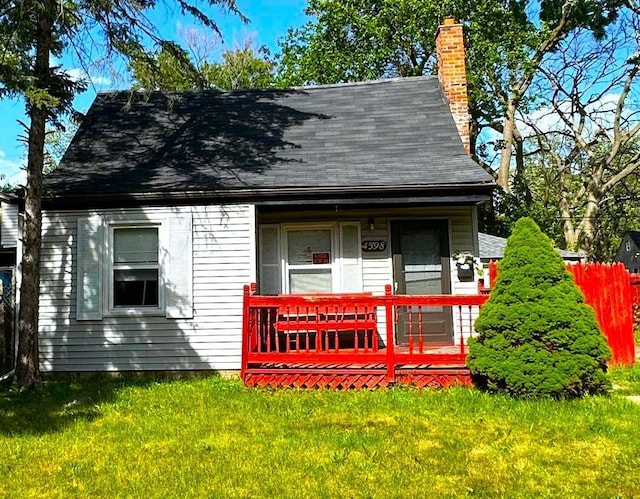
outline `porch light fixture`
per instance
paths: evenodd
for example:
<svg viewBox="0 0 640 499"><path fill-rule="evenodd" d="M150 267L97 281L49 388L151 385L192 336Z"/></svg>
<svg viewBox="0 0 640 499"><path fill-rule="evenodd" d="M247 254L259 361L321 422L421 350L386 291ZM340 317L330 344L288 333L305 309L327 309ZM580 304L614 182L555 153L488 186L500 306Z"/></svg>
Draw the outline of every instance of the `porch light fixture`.
<svg viewBox="0 0 640 499"><path fill-rule="evenodd" d="M375 226L375 219L371 217L369 219L368 217L367 224L369 225L369 229L372 231L374 230Z"/></svg>

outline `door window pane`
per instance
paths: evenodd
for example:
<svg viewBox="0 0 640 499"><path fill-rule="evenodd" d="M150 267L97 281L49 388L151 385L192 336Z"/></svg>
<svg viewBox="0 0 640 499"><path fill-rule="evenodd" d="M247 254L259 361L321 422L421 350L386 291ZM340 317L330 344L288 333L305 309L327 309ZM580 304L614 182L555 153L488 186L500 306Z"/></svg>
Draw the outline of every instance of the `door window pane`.
<svg viewBox="0 0 640 499"><path fill-rule="evenodd" d="M290 276L290 292L294 294L323 292L328 293L332 292L332 282L331 269L291 269L289 274Z"/></svg>
<svg viewBox="0 0 640 499"><path fill-rule="evenodd" d="M287 232L288 260L289 265L305 265L314 263L314 254L316 254L315 262L326 261L327 255L329 263L332 261L331 256L331 229L324 229L322 230L293 230Z"/></svg>

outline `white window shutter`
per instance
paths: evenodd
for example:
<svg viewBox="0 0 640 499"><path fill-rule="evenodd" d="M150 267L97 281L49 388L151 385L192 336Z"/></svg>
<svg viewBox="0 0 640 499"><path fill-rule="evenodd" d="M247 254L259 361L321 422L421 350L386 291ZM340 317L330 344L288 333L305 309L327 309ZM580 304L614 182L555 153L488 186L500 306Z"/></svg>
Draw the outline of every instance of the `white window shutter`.
<svg viewBox="0 0 640 499"><path fill-rule="evenodd" d="M260 274L259 289L260 293L266 295L278 295L281 291L281 262L280 239L280 229L278 225L261 225L260 229L259 246L260 250L259 259Z"/></svg>
<svg viewBox="0 0 640 499"><path fill-rule="evenodd" d="M169 220L169 239L165 246L167 251L166 265L164 269L165 281L166 318L193 318L193 275L192 218L190 214L186 215L172 216Z"/></svg>
<svg viewBox="0 0 640 499"><path fill-rule="evenodd" d="M363 288L362 277L362 268L361 247L360 222L342 222L340 225L340 269L341 287L340 291L344 293L355 292L362 292Z"/></svg>
<svg viewBox="0 0 640 499"><path fill-rule="evenodd" d="M76 316L77 320L101 320L103 311L103 282L102 267L104 259L104 252L105 228L103 218L97 215L89 217L77 218L77 293Z"/></svg>
<svg viewBox="0 0 640 499"><path fill-rule="evenodd" d="M17 245L18 236L19 232L18 227L19 212L17 204L12 204L3 202L1 203L0 223L1 221L0 234L1 239L0 244L5 248L15 248Z"/></svg>

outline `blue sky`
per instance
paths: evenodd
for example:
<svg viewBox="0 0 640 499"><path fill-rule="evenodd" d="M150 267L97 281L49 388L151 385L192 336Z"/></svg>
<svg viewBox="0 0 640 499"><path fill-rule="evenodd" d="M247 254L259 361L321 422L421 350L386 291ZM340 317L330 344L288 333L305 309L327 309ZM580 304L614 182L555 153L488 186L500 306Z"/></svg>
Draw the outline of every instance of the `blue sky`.
<svg viewBox="0 0 640 499"><path fill-rule="evenodd" d="M247 26L236 17L226 14L218 8L212 8L209 13L216 21L223 36L223 44L218 45L223 51L248 39L252 39L257 47L264 45L270 48L273 55L277 50L278 39L284 37L289 27L299 27L307 21L303 11L306 5L306 0L237 0L237 4L241 12L251 20ZM24 105L22 101L14 99L0 100L0 175L12 183L24 183L24 173L21 169L26 153L24 145L19 141L19 136L24 133L22 128L18 123L18 119L28 125L24 112ZM185 28L200 26L195 21L163 8L152 13L151 18L157 26L161 26L160 31L165 38L178 39L178 26ZM91 75L92 84L86 92L78 96L74 102L76 109L82 112L87 110L98 91L123 88L123 83L113 81L103 75ZM60 61L66 71L79 72L71 57L65 57Z"/></svg>

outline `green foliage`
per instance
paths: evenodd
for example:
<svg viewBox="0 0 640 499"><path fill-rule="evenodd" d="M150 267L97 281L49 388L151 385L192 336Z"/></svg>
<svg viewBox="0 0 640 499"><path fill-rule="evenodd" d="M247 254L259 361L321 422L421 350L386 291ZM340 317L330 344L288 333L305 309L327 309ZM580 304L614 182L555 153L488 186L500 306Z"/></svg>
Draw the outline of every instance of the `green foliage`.
<svg viewBox="0 0 640 499"><path fill-rule="evenodd" d="M436 30L441 19L445 17L456 2L449 0L443 2L419 0L404 0L392 2L379 2L368 0L361 0L346 2L336 1L310 0L305 13L315 18L300 29L291 30L281 45L282 53L280 57L280 79L283 85L301 85L307 83L326 84L350 81L374 80L384 76L411 76L431 73L433 66L433 56Z"/></svg>
<svg viewBox="0 0 640 499"><path fill-rule="evenodd" d="M190 59L186 51L174 47L170 49L163 48L148 58L132 61L131 68L134 80L134 88L138 88L167 91L176 91L214 89L241 89L268 88L274 85L273 65L265 51L258 53L248 43L244 47L222 52L222 62L214 62L202 61L198 64Z"/></svg>
<svg viewBox="0 0 640 499"><path fill-rule="evenodd" d="M482 308L474 326L479 336L470 342L468 364L476 384L482 388L521 397L573 397L606 392L610 386L606 374L606 362L611 355L605 339L599 330L593 310L585 304L582 294L565 268L560 255L555 252L549 239L530 218L523 218L516 223L499 266L499 275L488 302Z"/></svg>
<svg viewBox="0 0 640 499"><path fill-rule="evenodd" d="M205 87L205 82L200 73L190 59L186 51L180 47L174 45L164 47L156 52L142 58L137 58L131 61L130 66L134 78L133 88L138 89L171 91L179 91Z"/></svg>
<svg viewBox="0 0 640 499"><path fill-rule="evenodd" d="M364 497L416 498L421 497L632 497L637 494L640 427L637 423L640 407L617 395L570 401L524 401L462 388L443 390L390 389L353 391L247 389L236 379L210 378L161 382L104 378L71 382L47 381L41 389L28 393L0 394L0 497L253 497L257 498ZM634 370L614 371L616 383L625 384L625 392L640 393L639 365Z"/></svg>
<svg viewBox="0 0 640 499"><path fill-rule="evenodd" d="M269 60L267 49L260 49L257 54L250 45L246 45L245 47L228 51L222 53L223 62L219 63L208 63L203 66L202 71L205 80L213 87L224 89L251 89L272 87L275 83L273 73L274 63Z"/></svg>
<svg viewBox="0 0 640 499"><path fill-rule="evenodd" d="M580 243L572 248L565 239L564 220L558 209L563 197L572 207L572 221L576 226L584 216L590 193L584 186L595 183L592 179L592 172L596 168L603 151L611 149L600 148L599 154L593 155L588 162L575 161L572 168L558 167L547 155L539 153L527 159L523 172L513 178L511 193L495 192L492 213L486 208L480 212L482 229L492 234L508 236L516 222L523 217L531 217L551 239L556 247L573 251L581 250ZM636 201L640 196L640 182L637 172L620 179L601 201L593 222L597 228L587 256L591 260L609 262L613 260L625 231L640 229L640 206ZM607 182L633 160L639 149L640 141L636 138L619 150L620 159L611 168L602 168L602 181ZM555 152L562 148L562 144L558 141L552 143Z"/></svg>
<svg viewBox="0 0 640 499"><path fill-rule="evenodd" d="M45 141L45 162L43 172L45 175L56 169L61 159L74 136L79 126L79 116L53 128L47 129Z"/></svg>

